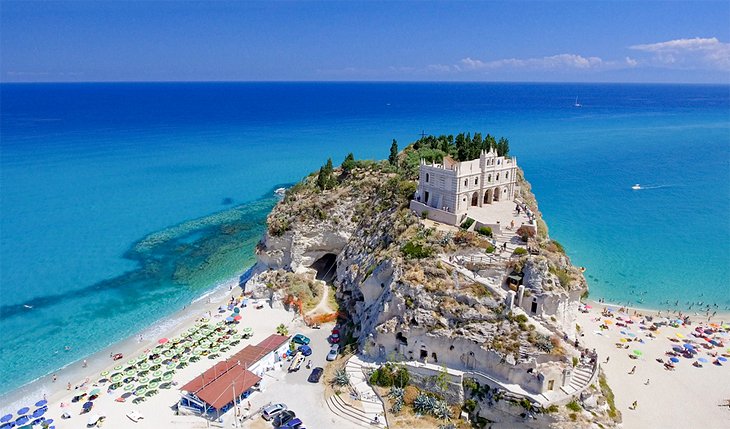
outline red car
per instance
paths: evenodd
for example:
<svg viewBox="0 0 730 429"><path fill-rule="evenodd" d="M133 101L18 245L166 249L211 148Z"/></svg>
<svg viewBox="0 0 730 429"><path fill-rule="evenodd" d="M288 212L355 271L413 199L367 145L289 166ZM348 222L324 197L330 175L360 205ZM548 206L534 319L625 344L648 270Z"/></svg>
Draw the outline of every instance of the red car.
<svg viewBox="0 0 730 429"><path fill-rule="evenodd" d="M340 333L339 329L335 328L334 328L329 338L329 341L333 344L339 343L340 339Z"/></svg>

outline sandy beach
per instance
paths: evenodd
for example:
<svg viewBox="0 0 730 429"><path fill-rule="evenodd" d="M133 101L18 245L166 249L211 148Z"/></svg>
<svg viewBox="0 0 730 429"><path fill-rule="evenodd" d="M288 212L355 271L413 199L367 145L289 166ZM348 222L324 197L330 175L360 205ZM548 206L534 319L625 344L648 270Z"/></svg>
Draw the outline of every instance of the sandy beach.
<svg viewBox="0 0 730 429"><path fill-rule="evenodd" d="M727 404L730 397L730 331L720 327L730 322L728 314L716 314L708 324L706 317L690 316L690 324L664 325L653 331L648 328L652 325L645 318L634 315L653 316L656 321L659 313L646 310L626 309L622 313L619 307L596 303L588 303L592 308L586 313L580 313L577 322L581 327L582 336L580 340L583 346L596 349L601 357L601 365L615 396L616 407L623 414L623 428L660 428L677 427L717 429L730 427L730 409ZM686 342L697 351L692 357L679 353L675 356L667 355L673 347L686 348ZM665 368L664 363L669 363L672 356L677 360L673 370ZM712 345L705 338L715 339L721 346ZM729 361L712 363L724 355ZM713 333L705 333L704 328L713 329ZM696 331L699 326L703 333ZM701 367L692 365L697 362Z"/></svg>
<svg viewBox="0 0 730 429"><path fill-rule="evenodd" d="M274 332L279 324L287 325L292 331L298 324L295 315L282 309L273 309L266 305L256 310L252 304L241 310L242 320L232 326L239 331L247 326L253 329L254 335L214 359L203 358L174 373L172 381L173 385L170 389L160 389L158 394L139 404L132 404L133 395L122 403L114 400L125 392L120 389L108 392L109 382L98 382L103 378L100 374L141 355L155 346L159 338L172 338L182 334L195 325L197 319L210 317L210 323L214 324L222 320L229 312L218 312L218 307L241 294L237 278L218 287L209 295L189 306L179 313L165 320L165 330L150 328L142 332L142 342L138 338L131 338L87 358L88 366L84 368L82 361L56 373L58 381L54 382L48 377L38 381L42 393L26 394L3 407L2 414L15 412L23 404L34 410L33 404L45 397L48 402L48 410L43 417L52 420L56 428L86 427L88 416L96 413L106 415L102 426L109 428L127 428L131 425L142 428L177 427L206 427L207 421L199 417L185 416L176 416L172 408L180 397L179 388L217 362L224 360L249 344L256 344ZM72 402L73 396L99 388L102 394L94 401L94 407L91 413L81 414L83 401ZM146 417L135 424L125 415L134 409ZM124 358L115 362L109 356L109 352L124 353ZM68 412L72 418L62 419L63 412ZM72 389L66 390L69 382Z"/></svg>

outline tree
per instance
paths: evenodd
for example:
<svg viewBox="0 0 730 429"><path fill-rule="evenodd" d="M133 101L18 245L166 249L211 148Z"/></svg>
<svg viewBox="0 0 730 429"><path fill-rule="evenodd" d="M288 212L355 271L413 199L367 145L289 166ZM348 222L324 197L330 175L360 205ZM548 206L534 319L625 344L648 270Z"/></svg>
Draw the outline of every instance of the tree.
<svg viewBox="0 0 730 429"><path fill-rule="evenodd" d="M509 142L507 138L501 137L498 142L497 145L497 150L498 156L507 156L509 153Z"/></svg>
<svg viewBox="0 0 730 429"><path fill-rule="evenodd" d="M341 166L343 170L346 174L349 174L355 166L356 164L353 153L349 153L344 160L341 165Z"/></svg>
<svg viewBox="0 0 730 429"><path fill-rule="evenodd" d="M331 158L328 158L327 162L324 166L320 168L318 175L316 184L321 190L332 189L335 184L335 180L332 176L333 171L333 167Z"/></svg>
<svg viewBox="0 0 730 429"><path fill-rule="evenodd" d="M397 141L393 138L390 150L390 154L388 159L390 164L393 165L397 165L398 157L398 148Z"/></svg>

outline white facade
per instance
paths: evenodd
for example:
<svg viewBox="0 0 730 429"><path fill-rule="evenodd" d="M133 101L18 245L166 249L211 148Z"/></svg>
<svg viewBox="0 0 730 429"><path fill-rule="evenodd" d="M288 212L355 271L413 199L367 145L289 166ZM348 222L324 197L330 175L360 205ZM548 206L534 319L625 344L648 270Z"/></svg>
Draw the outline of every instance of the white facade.
<svg viewBox="0 0 730 429"><path fill-rule="evenodd" d="M478 159L468 161L458 162L449 157L445 157L442 164L428 164L422 159L419 171L419 182L417 191L410 207L420 213L428 211L428 218L438 221L454 224L462 222L471 207L480 207L499 201L510 201L514 200L517 178L517 158L499 156L492 148L489 152L483 151Z"/></svg>

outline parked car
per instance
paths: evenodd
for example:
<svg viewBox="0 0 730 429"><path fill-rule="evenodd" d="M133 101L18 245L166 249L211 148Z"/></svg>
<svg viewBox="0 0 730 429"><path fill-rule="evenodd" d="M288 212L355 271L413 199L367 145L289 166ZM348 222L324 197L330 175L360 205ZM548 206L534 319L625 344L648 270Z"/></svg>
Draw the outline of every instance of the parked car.
<svg viewBox="0 0 730 429"><path fill-rule="evenodd" d="M300 429L303 424L303 422L298 418L294 418L279 428L286 429Z"/></svg>
<svg viewBox="0 0 730 429"><path fill-rule="evenodd" d="M302 345L298 347L298 351L300 352L305 356L310 356L312 353L312 349L307 345Z"/></svg>
<svg viewBox="0 0 730 429"><path fill-rule="evenodd" d="M277 415L283 411L287 410L287 406L282 403L277 403L266 406L262 411L262 416L266 421L273 419Z"/></svg>
<svg viewBox="0 0 730 429"><path fill-rule="evenodd" d="M323 368L319 367L317 367L312 370L312 372L308 378L308 381L312 383L318 383L323 373Z"/></svg>
<svg viewBox="0 0 730 429"><path fill-rule="evenodd" d="M272 424L276 427L280 427L284 425L288 422L296 417L295 411L288 410L284 410L277 415L273 420Z"/></svg>
<svg viewBox="0 0 730 429"><path fill-rule="evenodd" d="M298 352L297 353L292 360L292 361L289 367L288 372L291 372L298 371L300 368L305 359L304 355L302 353Z"/></svg>
<svg viewBox="0 0 730 429"><path fill-rule="evenodd" d="M336 359L338 355L339 351L339 344L334 344L327 355L326 360L328 361L332 361Z"/></svg>
<svg viewBox="0 0 730 429"><path fill-rule="evenodd" d="M334 333L330 335L329 339L330 343L335 344L339 343L340 339L340 337L339 333Z"/></svg>
<svg viewBox="0 0 730 429"><path fill-rule="evenodd" d="M304 345L308 345L310 343L310 339L302 334L297 334L292 338L292 342L296 344Z"/></svg>

